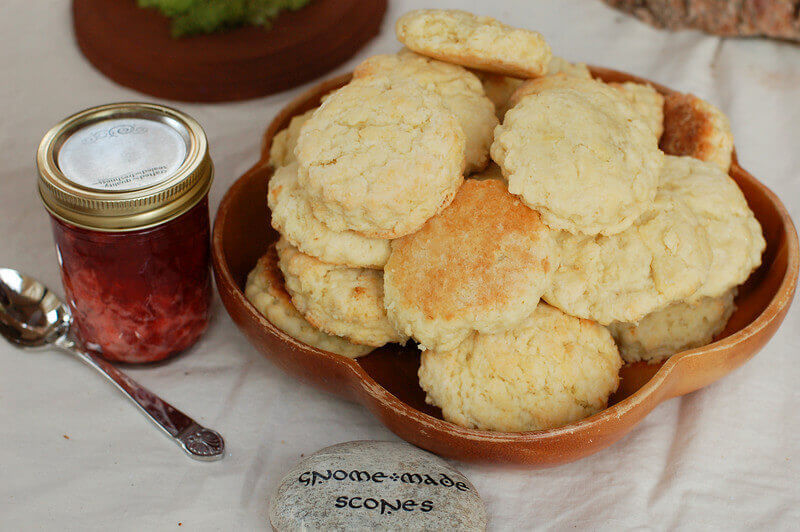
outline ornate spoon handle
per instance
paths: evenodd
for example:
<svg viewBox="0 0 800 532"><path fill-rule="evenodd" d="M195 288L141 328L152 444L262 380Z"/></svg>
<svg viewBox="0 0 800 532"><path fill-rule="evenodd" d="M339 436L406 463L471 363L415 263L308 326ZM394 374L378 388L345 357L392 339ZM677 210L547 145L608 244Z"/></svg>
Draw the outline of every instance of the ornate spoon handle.
<svg viewBox="0 0 800 532"><path fill-rule="evenodd" d="M215 431L202 426L120 371L104 359L82 350L73 341L60 342L60 347L65 349L102 374L113 383L127 397L156 425L175 441L193 459L208 461L218 460L224 457L224 441L221 435Z"/></svg>

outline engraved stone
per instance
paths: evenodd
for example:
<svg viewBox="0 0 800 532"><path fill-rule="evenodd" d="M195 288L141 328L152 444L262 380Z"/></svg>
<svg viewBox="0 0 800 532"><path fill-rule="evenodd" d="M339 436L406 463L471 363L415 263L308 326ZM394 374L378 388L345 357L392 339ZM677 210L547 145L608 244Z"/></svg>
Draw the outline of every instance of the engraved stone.
<svg viewBox="0 0 800 532"><path fill-rule="evenodd" d="M406 443L397 442L353 441L325 448L301 461L283 478L270 500L270 521L276 531L311 530L485 530L487 520L485 507L473 485L461 474L440 458Z"/></svg>

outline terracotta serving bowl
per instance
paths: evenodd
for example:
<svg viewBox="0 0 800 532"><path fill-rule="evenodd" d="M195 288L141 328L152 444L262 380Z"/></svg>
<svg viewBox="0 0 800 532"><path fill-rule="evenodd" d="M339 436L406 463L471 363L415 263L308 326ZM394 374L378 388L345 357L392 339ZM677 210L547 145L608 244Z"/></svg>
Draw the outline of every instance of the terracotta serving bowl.
<svg viewBox="0 0 800 532"><path fill-rule="evenodd" d="M217 286L227 311L252 344L284 370L310 384L364 404L384 424L403 439L440 455L460 460L550 466L570 462L599 451L623 437L660 402L704 387L739 367L757 353L778 329L792 301L798 274L798 244L796 231L783 204L770 190L735 163L730 171L762 226L767 243L762 265L740 289L736 302L738 308L725 329L713 344L674 355L661 365L633 364L622 368L622 383L606 409L581 421L550 430L519 433L502 433L463 428L443 420L439 409L426 404L418 382L419 353L415 347L385 346L365 357L353 360L304 345L276 328L247 301L243 292L246 275L278 235L270 226L266 198L267 184L272 172L266 161L273 135L288 125L290 118L316 106L322 96L349 81L349 74L322 82L293 101L274 120L266 132L261 161L237 181L226 194L217 213L213 235L213 257ZM593 75L606 81L645 81L625 73L593 67ZM664 94L672 91L654 84Z"/></svg>

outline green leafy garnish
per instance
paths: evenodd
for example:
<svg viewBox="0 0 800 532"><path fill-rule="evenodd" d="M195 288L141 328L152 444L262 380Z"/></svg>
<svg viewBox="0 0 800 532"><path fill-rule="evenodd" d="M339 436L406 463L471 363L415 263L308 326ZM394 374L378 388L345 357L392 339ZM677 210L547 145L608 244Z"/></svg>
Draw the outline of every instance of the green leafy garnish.
<svg viewBox="0 0 800 532"><path fill-rule="evenodd" d="M311 0L137 0L139 7L158 9L164 15L172 20L172 37L180 37L203 33L210 33L246 25L252 25L270 28L273 20L284 10L297 10L308 4Z"/></svg>

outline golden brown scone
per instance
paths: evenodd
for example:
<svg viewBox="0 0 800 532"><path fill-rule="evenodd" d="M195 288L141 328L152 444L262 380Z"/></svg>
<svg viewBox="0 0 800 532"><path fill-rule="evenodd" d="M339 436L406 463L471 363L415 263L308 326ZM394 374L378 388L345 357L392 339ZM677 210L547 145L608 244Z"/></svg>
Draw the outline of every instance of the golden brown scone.
<svg viewBox="0 0 800 532"><path fill-rule="evenodd" d="M733 138L728 117L713 105L691 94L673 93L665 97L664 108L664 130L660 143L661 149L667 154L681 156L689 156L718 165L724 172L728 172L731 164L733 147Z"/></svg>
<svg viewBox="0 0 800 532"><path fill-rule="evenodd" d="M616 322L609 325L609 329L614 337L623 358L626 362L631 363L644 360L650 363L657 363L676 353L709 344L715 336L722 331L736 308L734 302L736 289L731 289L722 295L714 298L704 297L692 303L682 301L673 303L663 309L647 315L638 324Z"/></svg>
<svg viewBox="0 0 800 532"><path fill-rule="evenodd" d="M393 238L414 232L430 217L448 205L462 181L465 164L465 138L463 130L454 115L444 107L440 97L411 80L376 79L369 77L355 80L330 95L301 129L295 152L299 166L298 182L306 191L314 216L334 231L352 230L373 238Z"/></svg>
<svg viewBox="0 0 800 532"><path fill-rule="evenodd" d="M761 256L766 246L760 225L749 207L743 194L733 179L714 164L689 157L666 156L660 179L661 189L675 194L690 208L706 230L713 257L708 278L703 284L689 299L694 300L703 297L717 297L745 281L761 263Z"/></svg>
<svg viewBox="0 0 800 532"><path fill-rule="evenodd" d="M502 169L511 193L516 194L530 207L540 212L545 223L551 227L573 233L610 235L624 231L650 206L655 195L663 157L652 131L620 92L602 82L557 74L525 82L515 93L512 100L520 93L526 93L507 113L502 124L496 128L491 151L492 158Z"/></svg>
<svg viewBox="0 0 800 532"><path fill-rule="evenodd" d="M597 90L591 84L603 84L600 80L579 81L575 81L575 78L563 73L556 73L550 75L523 81L509 97L508 102L508 109L512 108L518 104L522 99L528 96L550 90L573 89L585 91L590 90ZM576 78L580 80L584 78Z"/></svg>
<svg viewBox="0 0 800 532"><path fill-rule="evenodd" d="M267 253L259 259L258 263L248 276L245 292L247 298L272 324L294 338L313 347L338 354L350 358L356 358L367 354L372 351L372 347L352 343L342 338L324 333L308 323L296 309L284 287L284 281L278 268L275 247L271 246Z"/></svg>
<svg viewBox="0 0 800 532"><path fill-rule="evenodd" d="M633 226L618 234L607 236L572 235L563 231L558 238L561 248L561 266L554 271L551 284L543 296L546 301L571 315L594 320L605 326L615 321L636 322L648 314L664 307L672 302L689 298L708 279L712 255L708 237L703 225L685 203L668 191L659 191L650 209L636 220Z"/></svg>
<svg viewBox="0 0 800 532"><path fill-rule="evenodd" d="M588 79L592 78L591 72L585 63L573 63L561 57L553 56L548 67L547 75L555 75L561 73L569 76Z"/></svg>
<svg viewBox="0 0 800 532"><path fill-rule="evenodd" d="M623 83L609 83L609 85L620 90L653 131L657 139L660 139L664 128L664 97L654 88L651 85L632 82L627 82Z"/></svg>
<svg viewBox="0 0 800 532"><path fill-rule="evenodd" d="M545 75L552 54L549 46L538 32L510 27L490 17L476 15L461 10L422 9L407 13L398 19L395 27L398 40L415 52L444 61L476 69L522 78Z"/></svg>
<svg viewBox="0 0 800 532"><path fill-rule="evenodd" d="M411 79L441 97L444 106L456 116L466 136L466 172L469 174L483 169L489 161L489 147L492 141L494 128L498 123L493 103L485 96L480 80L472 73L460 66L447 63L417 54L405 48L396 54L371 56L354 69L354 78L376 77L387 76L398 80Z"/></svg>
<svg viewBox="0 0 800 532"><path fill-rule="evenodd" d="M431 218L418 232L394 241L390 257L385 267L384 289L387 314L396 329L418 341L421 349L451 350L475 332L490 333L506 330L515 326L532 313L550 279L550 273L558 264L558 253L552 233L542 222L538 214L508 193L502 180L468 180L462 186L452 204L438 215Z"/></svg>
<svg viewBox="0 0 800 532"><path fill-rule="evenodd" d="M510 98L525 80L497 74L475 70L474 72L481 81L486 95L494 104L498 118L502 120L505 113L511 106ZM580 78L591 79L591 74L587 66L583 63L571 63L562 58L553 56L549 64L547 76L561 74Z"/></svg>
<svg viewBox="0 0 800 532"><path fill-rule="evenodd" d="M269 164L274 168L278 168L289 164L295 160L294 150L302 126L313 114L316 108L308 111L302 114L292 117L287 128L283 129L274 136L271 144L269 158Z"/></svg>
<svg viewBox="0 0 800 532"><path fill-rule="evenodd" d="M383 301L383 272L379 270L332 265L300 252L281 237L276 245L280 268L284 276L286 289L292 297L293 304L308 322L325 332L346 338L354 343L378 347L390 342L405 342L406 337L396 332L386 317Z"/></svg>
<svg viewBox="0 0 800 532"><path fill-rule="evenodd" d="M617 389L622 361L607 329L591 321L575 318L545 304L540 304L529 317L512 330L493 334L477 334L451 351L423 351L419 371L420 385L427 394L427 402L440 407L446 420L465 427L510 432L541 430L561 426L589 416L605 408L609 397Z"/></svg>
<svg viewBox="0 0 800 532"><path fill-rule="evenodd" d="M324 262L354 267L382 269L388 258L391 248L389 240L366 237L353 231L333 231L313 216L305 192L297 183L298 166L296 161L275 170L268 187L268 204L270 208L272 226L294 246L304 253L317 258Z"/></svg>

